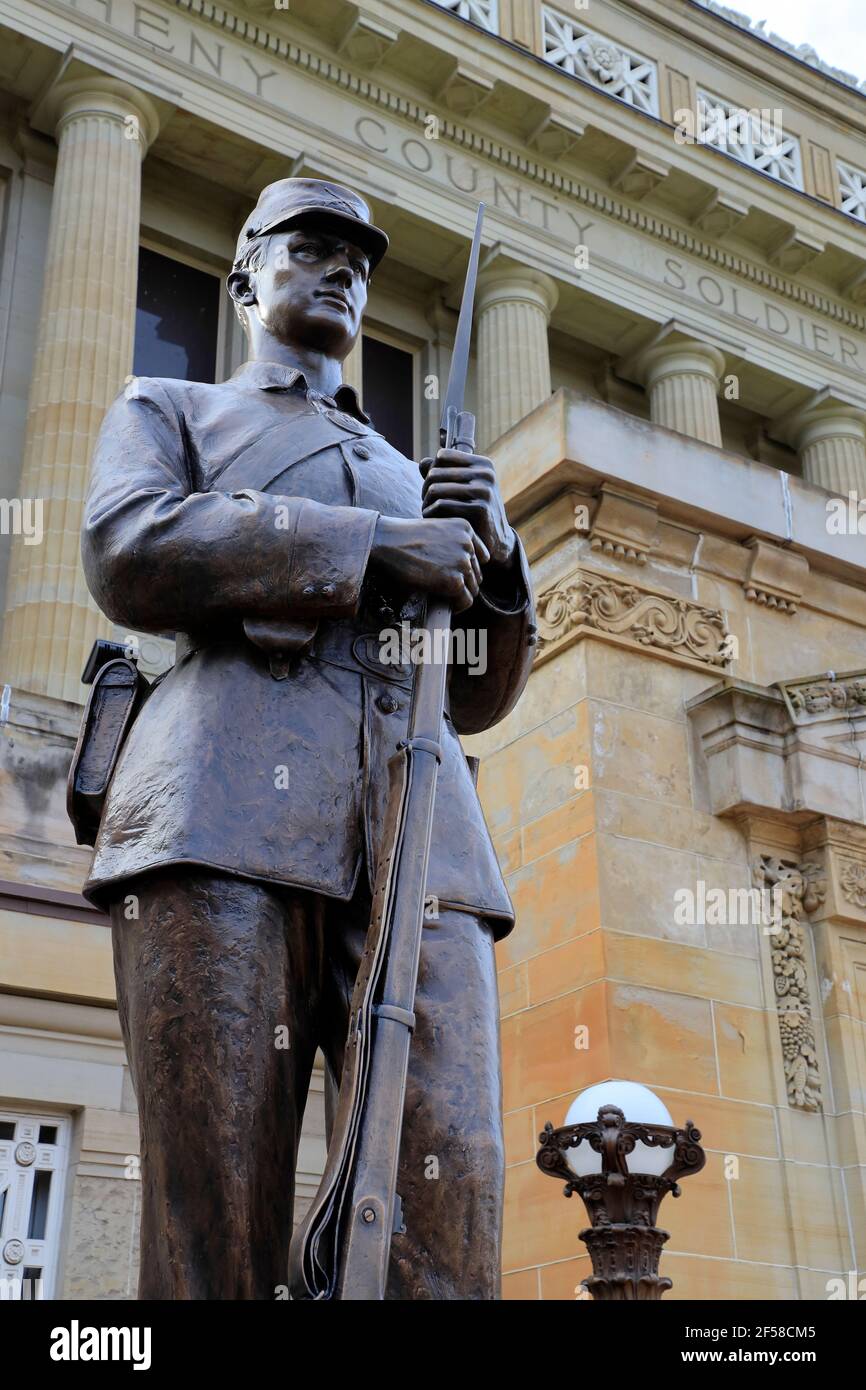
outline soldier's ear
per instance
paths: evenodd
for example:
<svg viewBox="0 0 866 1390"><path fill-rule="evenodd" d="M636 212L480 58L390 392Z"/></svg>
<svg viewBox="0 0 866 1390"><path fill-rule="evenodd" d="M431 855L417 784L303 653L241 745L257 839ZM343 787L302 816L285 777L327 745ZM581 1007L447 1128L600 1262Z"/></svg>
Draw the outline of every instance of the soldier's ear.
<svg viewBox="0 0 866 1390"><path fill-rule="evenodd" d="M250 306L257 302L250 272L246 270L233 270L227 277L227 288L230 295L237 305Z"/></svg>

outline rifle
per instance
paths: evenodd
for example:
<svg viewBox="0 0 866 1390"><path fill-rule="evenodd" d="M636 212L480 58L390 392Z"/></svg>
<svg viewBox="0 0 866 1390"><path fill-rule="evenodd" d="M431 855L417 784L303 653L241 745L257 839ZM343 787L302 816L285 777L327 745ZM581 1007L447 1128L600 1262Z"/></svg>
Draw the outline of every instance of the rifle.
<svg viewBox="0 0 866 1390"><path fill-rule="evenodd" d="M414 676L407 737L389 762L389 787L382 854L376 870L370 926L352 998L347 1042L331 1145L318 1193L292 1240L289 1265L290 1285L294 1299L384 1300L392 1235L403 1231L401 1205L396 1185L421 942L447 675L451 611L449 603L431 598L426 605L424 650L431 658L418 664ZM479 204L440 429L440 446L474 453L474 419L463 407L484 206Z"/></svg>

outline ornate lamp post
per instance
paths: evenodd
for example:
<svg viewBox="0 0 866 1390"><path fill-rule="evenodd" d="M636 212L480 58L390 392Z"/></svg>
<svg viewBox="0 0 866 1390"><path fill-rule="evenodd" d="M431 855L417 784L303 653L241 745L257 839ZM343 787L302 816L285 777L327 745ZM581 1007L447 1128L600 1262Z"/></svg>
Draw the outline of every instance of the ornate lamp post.
<svg viewBox="0 0 866 1390"><path fill-rule="evenodd" d="M590 1217L591 1228L579 1232L591 1255L593 1274L584 1281L594 1300L658 1300L671 1285L671 1280L657 1274L661 1250L670 1235L655 1224L661 1200L669 1192L679 1197L678 1179L700 1171L705 1162L700 1133L689 1120L678 1130L662 1102L647 1088L632 1082L611 1081L588 1088L571 1104L564 1126L556 1129L548 1122L541 1136L536 1162L543 1172L566 1180L565 1196L580 1193Z"/></svg>

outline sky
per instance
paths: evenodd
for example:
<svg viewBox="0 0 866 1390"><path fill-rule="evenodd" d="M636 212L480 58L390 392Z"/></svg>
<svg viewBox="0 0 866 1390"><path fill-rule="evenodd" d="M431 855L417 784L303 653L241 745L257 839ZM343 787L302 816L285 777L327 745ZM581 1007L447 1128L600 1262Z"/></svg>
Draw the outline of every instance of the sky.
<svg viewBox="0 0 866 1390"><path fill-rule="evenodd" d="M824 61L866 79L866 0L792 0L722 0L728 7L750 16L754 24L766 18L766 33L773 32L797 45L804 42L813 46Z"/></svg>

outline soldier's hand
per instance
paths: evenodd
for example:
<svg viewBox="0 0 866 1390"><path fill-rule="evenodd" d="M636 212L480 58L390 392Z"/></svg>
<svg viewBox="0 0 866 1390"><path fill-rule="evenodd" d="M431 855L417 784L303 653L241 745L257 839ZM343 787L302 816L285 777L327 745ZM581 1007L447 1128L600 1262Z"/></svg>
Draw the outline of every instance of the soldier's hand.
<svg viewBox="0 0 866 1390"><path fill-rule="evenodd" d="M440 449L434 459L426 458L419 464L424 480L422 495L424 517L434 519L460 517L470 522L494 563L507 564L513 555L516 543L515 533L509 524L491 460L485 457L454 450Z"/></svg>
<svg viewBox="0 0 866 1390"><path fill-rule="evenodd" d="M481 567L489 558L488 550L468 521L457 517L431 520L400 519L380 516L376 525L370 559L378 568L408 587L434 593L449 600L457 613L471 606L481 585Z"/></svg>

